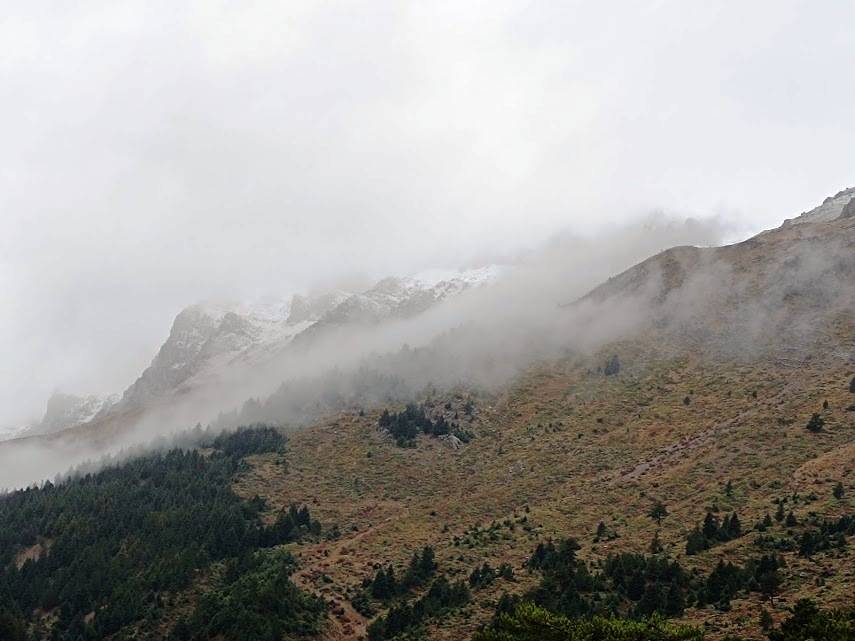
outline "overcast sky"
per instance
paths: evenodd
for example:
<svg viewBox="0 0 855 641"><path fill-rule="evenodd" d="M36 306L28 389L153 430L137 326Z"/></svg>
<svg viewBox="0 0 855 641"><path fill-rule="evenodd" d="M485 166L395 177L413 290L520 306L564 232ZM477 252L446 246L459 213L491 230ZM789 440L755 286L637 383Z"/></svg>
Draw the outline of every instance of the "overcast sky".
<svg viewBox="0 0 855 641"><path fill-rule="evenodd" d="M154 1L54 2L8 0L0 14L0 422L40 413L51 388L80 393L122 391L150 360L179 308L203 298L246 298L423 269L472 263L533 247L561 229L585 234L662 209L681 217L723 216L744 233L778 224L855 181L854 3L839 1L808 1L491 2Z"/></svg>

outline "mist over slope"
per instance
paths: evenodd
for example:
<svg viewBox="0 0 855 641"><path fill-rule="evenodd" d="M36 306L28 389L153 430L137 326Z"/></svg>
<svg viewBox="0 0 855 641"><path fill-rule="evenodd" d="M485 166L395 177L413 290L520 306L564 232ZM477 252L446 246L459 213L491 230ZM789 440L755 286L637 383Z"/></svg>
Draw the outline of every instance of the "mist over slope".
<svg viewBox="0 0 855 641"><path fill-rule="evenodd" d="M476 270L432 281L388 279L360 294L333 293L260 308L190 307L177 317L169 338L148 368L120 402L91 421L47 437L20 439L0 445L0 459L7 460L0 486L17 485L53 475L73 463L200 423L216 422L224 426L261 419L295 427L349 406L406 399L426 386L496 389L532 363L567 353L590 351L609 342L644 335L662 350L701 349L718 358L804 358L816 341L830 338L836 320L851 310L855 219L844 215L854 190L846 190L800 218L738 244L716 248L722 229L711 223L653 220L594 238L561 237L501 269ZM845 345L833 353L844 359L851 358L851 348Z"/></svg>

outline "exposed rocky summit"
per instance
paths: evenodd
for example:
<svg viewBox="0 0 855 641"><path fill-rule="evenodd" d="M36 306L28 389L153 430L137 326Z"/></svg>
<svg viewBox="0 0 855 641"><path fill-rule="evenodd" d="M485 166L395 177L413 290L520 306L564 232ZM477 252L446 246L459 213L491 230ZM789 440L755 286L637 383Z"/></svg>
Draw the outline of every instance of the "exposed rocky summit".
<svg viewBox="0 0 855 641"><path fill-rule="evenodd" d="M29 436L51 434L86 423L107 412L118 400L116 396L101 397L93 395L85 396L78 396L56 392L48 400L45 414L41 422L22 431L21 435Z"/></svg>
<svg viewBox="0 0 855 641"><path fill-rule="evenodd" d="M327 327L349 324L377 323L387 319L409 317L423 312L438 302L495 279L501 271L496 265L485 268L405 278L385 278L364 292L352 294L338 290L308 296L296 295L289 301L269 301L254 304L210 303L193 305L180 312L174 321L169 336L148 368L125 392L122 401L122 407L141 407L152 401L172 394L195 377L228 365L233 359L252 358L259 362L280 351L299 336L305 343Z"/></svg>

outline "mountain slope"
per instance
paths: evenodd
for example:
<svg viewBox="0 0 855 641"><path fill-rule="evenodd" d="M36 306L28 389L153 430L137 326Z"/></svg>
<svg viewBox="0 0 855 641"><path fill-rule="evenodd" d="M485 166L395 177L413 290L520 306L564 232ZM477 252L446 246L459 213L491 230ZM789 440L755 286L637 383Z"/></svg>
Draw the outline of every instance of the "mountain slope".
<svg viewBox="0 0 855 641"><path fill-rule="evenodd" d="M851 547L855 521L855 313L855 219L847 214L855 192L847 190L795 223L722 248L676 247L648 259L557 310L558 333L545 342L527 333L520 348L533 350L527 367L491 386L473 380L403 388L417 405L404 409L399 395L368 394L360 385L378 379L400 391L399 377L415 370L424 381L472 356L468 351L487 330L477 325L419 347L376 359L352 376L338 373L305 384L314 391L302 401L327 417L289 435L286 449L241 451L228 469L228 503L240 500L255 532L272 528L291 505L309 505L325 533L287 546L299 566L292 579L297 589L320 596L327 605L321 639L382 638L376 621L401 620L435 590L423 582L390 599L374 588L380 568L400 577L428 545L433 571L447 578L433 602L441 604L458 580L470 585L471 599L461 599L408 627L410 633L448 641L466 638L492 619L503 592L535 599L544 577L529 561L538 545L575 537L586 572L600 578L611 554L646 554L680 567L690 581L707 586L732 562L743 579L714 602L686 601L680 592L672 616L703 627L707 639L762 639L761 611L779 623L797 599L808 597L826 607L851 606L855 585ZM204 311L180 323L157 365L151 398L165 398L192 383L217 359L253 358L279 341L258 342L264 331L238 317ZM389 281L320 312L300 300L294 323L316 319L301 341L346 324L370 324L408 314L457 287L440 278L430 293L408 281ZM136 638L161 639L200 602L199 625L227 595L209 583L229 576L238 586L241 562L225 566L153 597L152 620L132 618L123 632ZM648 576L631 596L603 589L584 592L585 598L630 617L656 585ZM101 417L89 424L44 440L58 448L71 435L99 438L108 432L110 418ZM768 586L742 576L770 555L779 566ZM42 547L14 552L39 555L49 547L44 533L16 528ZM274 421L297 396L282 394L281 402L264 406ZM273 315L277 332L290 323L292 306ZM736 514L740 525L719 536L720 523ZM211 541L227 540L231 525L205 535ZM487 369L502 367L500 353L487 353ZM483 580L484 563L503 572ZM619 565L636 563L639 557L620 557ZM240 638L233 627L222 638ZM212 455L208 447L193 465Z"/></svg>

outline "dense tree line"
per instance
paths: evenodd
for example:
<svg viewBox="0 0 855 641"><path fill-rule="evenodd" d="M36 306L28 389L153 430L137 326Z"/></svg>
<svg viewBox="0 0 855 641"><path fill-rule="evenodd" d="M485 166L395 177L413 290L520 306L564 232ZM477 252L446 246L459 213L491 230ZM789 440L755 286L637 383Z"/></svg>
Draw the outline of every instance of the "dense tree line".
<svg viewBox="0 0 855 641"><path fill-rule="evenodd" d="M0 624L10 628L7 619L25 623L35 609L57 612L50 636L57 641L103 639L135 621L156 619L164 607L163 596L189 586L195 572L219 560L238 557L256 549L277 545L319 530L306 508L293 507L279 515L274 524L266 527L260 517L266 506L260 497L245 502L230 489L231 481L244 464L241 457L247 454L280 450L284 445L283 435L270 428L259 426L214 438L208 445L214 448L207 456L196 450L177 449L143 456L95 472L74 476L60 483L13 492L0 498ZM39 550L24 559L26 549Z"/></svg>
<svg viewBox="0 0 855 641"><path fill-rule="evenodd" d="M687 626L674 625L657 616L641 620L629 620L624 618L596 616L581 618L570 618L528 602L519 602L509 610L498 615L491 625L476 633L472 641L703 641L704 635L700 629ZM810 600L801 600L793 607L791 615L779 627L768 632L769 641L852 641L855 637L855 608L822 611ZM737 637L727 636L732 641L740 641Z"/></svg>
<svg viewBox="0 0 855 641"><path fill-rule="evenodd" d="M686 607L712 605L720 609L728 609L732 598L741 592L751 591L760 593L771 598L776 594L781 582L779 570L783 560L773 554L750 560L744 567L722 562L706 576L688 572L677 562L659 554L650 555L626 553L609 555L596 571L591 571L585 563L575 556L580 547L574 539L565 539L558 542L540 543L526 565L541 574L540 583L525 595L525 599L550 611L570 617L598 615L620 615L636 619L657 614L675 617L682 615ZM517 603L505 600L497 610L507 612Z"/></svg>
<svg viewBox="0 0 855 641"><path fill-rule="evenodd" d="M378 426L382 429L388 431L395 440L396 444L401 447L410 447L414 445L416 437L421 433L433 436L441 436L453 434L465 442L470 439L470 435L459 427L459 423L447 421L443 415L434 420L427 415L424 406L410 403L400 412L394 413L384 410L378 421Z"/></svg>
<svg viewBox="0 0 855 641"><path fill-rule="evenodd" d="M510 581L514 580L514 575L513 570L510 565L506 563L502 563L498 569L493 568L488 562L484 562L481 566L475 568L469 576L469 584L471 588L476 589L482 588L491 585L498 577Z"/></svg>
<svg viewBox="0 0 855 641"><path fill-rule="evenodd" d="M394 567L390 565L384 568L379 568L373 577L364 581L363 586L374 599L385 601L407 594L411 590L424 584L434 575L438 567L432 547L426 546L419 552L414 553L406 570L400 580L395 575Z"/></svg>
<svg viewBox="0 0 855 641"><path fill-rule="evenodd" d="M553 612L529 602L520 602L510 611L499 614L491 625L475 634L473 641L703 641L703 635L700 630L686 626L677 626L656 617L646 620L629 620L620 618L598 616L579 618L572 618Z"/></svg>
<svg viewBox="0 0 855 641"><path fill-rule="evenodd" d="M247 554L229 561L214 586L199 598L191 615L175 624L169 641L203 641L224 637L233 641L280 641L286 635L306 635L318 632L325 607L320 599L300 591L289 578L295 566L289 553L276 551Z"/></svg>
<svg viewBox="0 0 855 641"><path fill-rule="evenodd" d="M686 546L686 554L691 555L697 554L708 549L721 542L726 542L742 536L742 526L735 511L720 521L716 515L708 511L701 526L695 526L688 536Z"/></svg>
<svg viewBox="0 0 855 641"><path fill-rule="evenodd" d="M368 633L370 641L380 641L393 638L398 635L418 627L430 618L442 615L448 610L462 606L470 600L470 593L465 583L461 582L450 583L445 576L441 576L434 580L427 592L420 598L412 602L404 601L393 606L385 616L378 617L368 628Z"/></svg>
<svg viewBox="0 0 855 641"><path fill-rule="evenodd" d="M844 610L820 610L812 600L802 599L797 602L793 608L791 616L781 624L778 629L771 630L768 634L770 641L835 641L852 641L855 637L855 606Z"/></svg>
<svg viewBox="0 0 855 641"><path fill-rule="evenodd" d="M819 552L832 549L843 549L846 545L846 537L855 534L855 516L845 515L835 519L820 519L813 524L817 527L811 527L803 531L798 540L798 551L801 556L810 557Z"/></svg>

